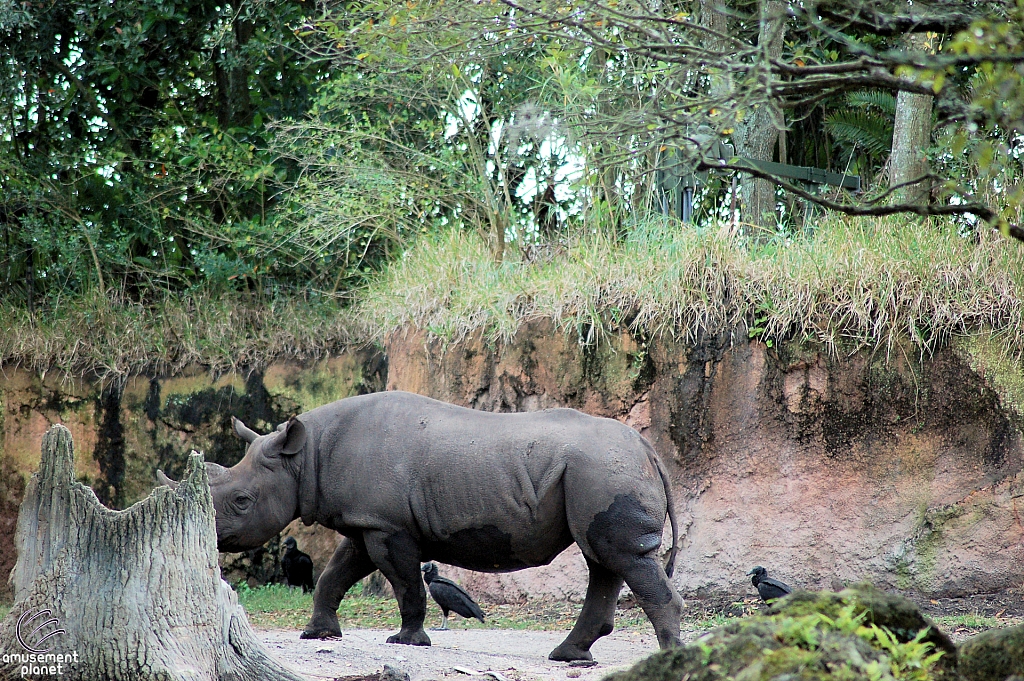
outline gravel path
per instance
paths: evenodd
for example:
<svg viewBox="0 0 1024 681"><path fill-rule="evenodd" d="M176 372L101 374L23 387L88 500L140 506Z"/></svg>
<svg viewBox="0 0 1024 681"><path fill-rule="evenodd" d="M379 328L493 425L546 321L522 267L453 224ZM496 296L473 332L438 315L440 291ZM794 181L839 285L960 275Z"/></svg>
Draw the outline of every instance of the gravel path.
<svg viewBox="0 0 1024 681"><path fill-rule="evenodd" d="M448 631L428 631L434 645L427 647L401 646L384 643L395 630L373 629L346 630L342 639L323 641L299 640L297 630L261 629L257 633L272 655L313 681L322 681L376 673L388 664L408 673L413 681L460 679L467 681L492 681L492 675L470 675L457 671L456 667L475 672L495 671L502 675L496 681L559 681L563 679L598 681L613 670L627 667L657 650L657 642L649 626L619 630L595 643L592 651L599 664L595 667L581 668L548 661L546 656L565 636L568 631L538 631L483 629L455 629ZM969 614L992 617L1002 626L1018 625L1024 618L1024 598L1019 590L955 599L915 599L929 616ZM760 606L753 597L741 603L712 605L689 601L692 611L705 617L715 613L726 613L736 616L757 612ZM693 641L700 632L689 618L684 618L681 635L684 642ZM960 628L947 632L958 641L993 625L988 624L979 628ZM567 613L568 622L575 618L574 613Z"/></svg>
<svg viewBox="0 0 1024 681"><path fill-rule="evenodd" d="M413 681L452 679L462 678L466 681L494 681L491 675L472 676L456 670L456 666L474 672L495 671L509 681L532 681L565 679L598 680L613 670L628 666L658 649L654 633L639 631L614 632L595 643L592 652L599 665L583 669L549 661L546 656L565 636L567 632L493 630L486 629L429 631L433 646L422 647L385 644L391 630L345 630L342 639L319 641L300 640L297 631L262 630L257 633L272 655L313 681L379 672L385 663L408 673Z"/></svg>

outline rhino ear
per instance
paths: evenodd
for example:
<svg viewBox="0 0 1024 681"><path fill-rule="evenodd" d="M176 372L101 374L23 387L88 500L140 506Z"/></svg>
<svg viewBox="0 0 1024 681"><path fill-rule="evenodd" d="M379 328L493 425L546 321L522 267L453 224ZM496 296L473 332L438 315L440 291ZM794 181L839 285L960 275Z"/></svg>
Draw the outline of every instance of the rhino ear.
<svg viewBox="0 0 1024 681"><path fill-rule="evenodd" d="M232 417L232 423L233 429L237 436L250 444L258 437L257 433L250 429L240 420L233 416Z"/></svg>
<svg viewBox="0 0 1024 681"><path fill-rule="evenodd" d="M277 431L263 449L265 454L282 454L290 456L300 452L306 442L306 430L303 423L293 416L289 421L283 424L283 428L279 427Z"/></svg>

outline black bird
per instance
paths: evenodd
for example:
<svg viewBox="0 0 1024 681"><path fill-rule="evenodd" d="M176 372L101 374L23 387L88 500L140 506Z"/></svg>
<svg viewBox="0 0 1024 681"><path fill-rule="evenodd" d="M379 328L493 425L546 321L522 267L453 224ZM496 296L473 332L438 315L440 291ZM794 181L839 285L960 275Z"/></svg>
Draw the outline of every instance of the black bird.
<svg viewBox="0 0 1024 681"><path fill-rule="evenodd" d="M459 586L450 580L440 577L437 568L432 562L428 562L421 568L424 575L424 581L428 587L431 596L442 609L443 619L440 630L448 630L447 621L449 611L453 611L462 616L468 618L473 617L484 623L484 614L475 601Z"/></svg>
<svg viewBox="0 0 1024 681"><path fill-rule="evenodd" d="M764 567L758 566L747 573L747 577L752 575L752 585L757 588L760 598L765 602L780 598L791 593L792 589L787 585L777 580L767 577L767 571Z"/></svg>
<svg viewBox="0 0 1024 681"><path fill-rule="evenodd" d="M292 537L287 537L283 543L285 550L281 560L281 564L288 586L301 586L304 593L313 591L315 587L313 576L314 567L310 556L297 549L296 540Z"/></svg>

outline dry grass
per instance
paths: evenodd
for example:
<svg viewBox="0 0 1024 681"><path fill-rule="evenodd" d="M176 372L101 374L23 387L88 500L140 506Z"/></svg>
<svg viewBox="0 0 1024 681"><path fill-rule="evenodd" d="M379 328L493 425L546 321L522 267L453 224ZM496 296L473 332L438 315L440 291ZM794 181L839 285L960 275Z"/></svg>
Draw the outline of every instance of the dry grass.
<svg viewBox="0 0 1024 681"><path fill-rule="evenodd" d="M977 245L945 224L893 218L886 220L827 220L812 237L751 248L723 235L655 223L634 231L626 242L618 243L595 237L568 245L563 253L544 263L492 262L484 245L472 234L448 233L422 241L371 285L359 308L377 339L411 323L442 339L457 339L482 327L491 338L509 339L525 320L548 316L566 330L580 332L580 341L594 340L594 331L625 323L651 334L669 333L689 340L734 328L773 341L794 337L817 341L833 352L860 346L889 346L907 337L927 352L956 336L987 328L1004 335L1008 349L1018 355L1024 347L1021 300L1024 292L1024 248L995 234L984 234Z"/></svg>
<svg viewBox="0 0 1024 681"><path fill-rule="evenodd" d="M276 358L318 358L352 344L365 336L362 323L330 301L314 305L299 299L278 299L264 302L235 294L214 299L201 296L167 297L161 304L148 306L93 297L73 300L30 318L24 307L0 306L0 364L15 364L43 371L55 368L74 374L93 374L112 380L147 370L173 374L186 365L201 364L215 371L239 368L260 368Z"/></svg>
<svg viewBox="0 0 1024 681"><path fill-rule="evenodd" d="M526 320L548 318L583 342L599 341L604 330L625 325L651 335L668 334L688 340L729 330L774 342L792 338L812 340L835 353L865 346L889 349L908 338L925 353L958 336L985 330L1015 360L1024 352L1024 248L991 232L982 235L979 244L960 236L946 223L892 218L869 220L825 219L812 237L754 247L718 233L655 222L633 229L628 239L618 243L594 235L552 250L541 261L525 262L512 258L497 266L475 233L447 232L422 239L365 288L348 309L330 300L312 304L299 298L255 299L237 294L221 297L168 297L162 304L149 306L91 298L77 299L31 319L24 309L0 304L0 363L116 378L143 371L172 373L189 364L202 364L213 370L260 367L277 358L317 358L362 342L381 341L396 330L413 324L444 340L456 340L482 328L490 339L510 339Z"/></svg>

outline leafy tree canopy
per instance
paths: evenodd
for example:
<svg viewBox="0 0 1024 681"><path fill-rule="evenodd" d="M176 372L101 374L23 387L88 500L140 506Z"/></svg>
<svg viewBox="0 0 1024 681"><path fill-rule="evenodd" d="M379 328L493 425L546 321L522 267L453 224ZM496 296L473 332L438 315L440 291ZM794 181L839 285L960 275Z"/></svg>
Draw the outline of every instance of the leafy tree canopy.
<svg viewBox="0 0 1024 681"><path fill-rule="evenodd" d="M735 171L773 184L770 203L782 202L780 229L791 228L797 200L856 215L959 215L965 230L991 224L1021 239L1021 148L1024 130L1024 0L906 2L894 0L682 0L656 3L643 0L362 1L162 0L39 2L0 0L0 297L34 308L71 290L152 302L168 291L237 290L255 294L346 295L413 234L454 226L482 231L497 259L514 246L527 260L570 228L605 229L613 236L665 211L664 178L671 153L693 172L712 171L696 197L700 219L734 219L737 191L729 185ZM934 98L925 197L908 201L884 181L900 92ZM864 193L817 192L736 158L709 158L711 141L726 140L745 150L767 128L784 134L766 139L767 159L863 175Z"/></svg>

